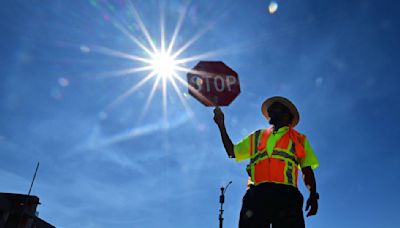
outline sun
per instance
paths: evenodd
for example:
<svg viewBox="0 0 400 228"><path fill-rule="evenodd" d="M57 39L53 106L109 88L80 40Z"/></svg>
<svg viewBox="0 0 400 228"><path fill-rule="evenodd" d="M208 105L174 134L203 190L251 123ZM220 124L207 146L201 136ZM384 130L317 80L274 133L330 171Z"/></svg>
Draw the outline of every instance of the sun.
<svg viewBox="0 0 400 228"><path fill-rule="evenodd" d="M136 67L130 67L100 74L107 76L116 76L139 75L141 79L132 85L108 105L102 112L106 113L110 111L128 97L142 88L146 83L153 82L153 85L146 88L150 88L149 93L144 103L141 115L138 121L145 116L156 92L162 91L162 103L163 117L168 123L168 108L167 99L169 91L174 91L189 116L193 117L193 113L188 103L188 94L180 89L183 87L187 88L191 87L182 76L192 70L186 67L188 63L215 56L219 53L224 52L225 49L221 49L213 50L195 55L188 55L185 51L215 25L215 20L211 23L200 30L187 39L181 39L184 41L179 46L176 41L180 38L179 34L185 19L189 6L189 0L180 10L176 24L171 34L166 34L165 19L164 12L160 12L160 39L156 39L150 35L149 31L142 20L138 10L137 10L132 1L127 1L125 6L128 10L128 15L134 19L139 31L132 31L126 22L110 16L109 20L116 29L137 47L134 52L126 52L103 46L94 45L90 47L81 46L82 52L95 52L135 62ZM105 11L110 7L104 7ZM139 52L140 50L140 55L134 54ZM163 6L159 8L163 11Z"/></svg>
<svg viewBox="0 0 400 228"><path fill-rule="evenodd" d="M178 62L176 61L174 57L167 52L163 50L162 51L158 51L153 55L151 60L150 61L150 66L152 70L152 74L153 74L166 79L171 79L176 72L178 66Z"/></svg>

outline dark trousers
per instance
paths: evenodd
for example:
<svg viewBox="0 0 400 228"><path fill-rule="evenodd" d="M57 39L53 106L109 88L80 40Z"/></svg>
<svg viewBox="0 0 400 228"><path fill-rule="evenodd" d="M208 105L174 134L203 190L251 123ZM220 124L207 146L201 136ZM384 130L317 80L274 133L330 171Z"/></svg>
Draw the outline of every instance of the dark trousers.
<svg viewBox="0 0 400 228"><path fill-rule="evenodd" d="M268 183L263 183L256 186L251 186L247 191L243 199L242 209L240 213L239 228L269 228L272 223L272 228L305 228L305 224L302 210L304 198L298 189L294 187L280 184Z"/></svg>

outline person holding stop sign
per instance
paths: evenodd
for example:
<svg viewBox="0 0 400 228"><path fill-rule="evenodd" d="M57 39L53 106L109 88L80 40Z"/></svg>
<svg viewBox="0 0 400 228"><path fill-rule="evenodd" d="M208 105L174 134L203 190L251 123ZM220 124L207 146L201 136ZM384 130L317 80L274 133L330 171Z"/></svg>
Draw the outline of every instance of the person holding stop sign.
<svg viewBox="0 0 400 228"><path fill-rule="evenodd" d="M214 120L219 128L225 149L229 157L238 161L249 160L247 171L249 175L248 188L244 196L240 215L239 228L261 228L271 224L273 228L304 228L305 224L302 210L303 202L303 197L297 187L298 168L302 171L304 182L310 192L306 205L307 217L317 214L319 195L316 190L316 183L313 171L319 164L306 136L293 129L299 123L299 112L292 102L283 97L276 96L265 100L261 107L262 112L272 126L272 127L255 131L237 143L233 144L225 128L223 111L218 107L214 109Z"/></svg>

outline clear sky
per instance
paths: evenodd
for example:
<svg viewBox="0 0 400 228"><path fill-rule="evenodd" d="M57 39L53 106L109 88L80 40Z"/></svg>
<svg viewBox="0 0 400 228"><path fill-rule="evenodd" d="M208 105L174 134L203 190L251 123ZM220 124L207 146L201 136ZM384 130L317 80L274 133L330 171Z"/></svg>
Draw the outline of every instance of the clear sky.
<svg viewBox="0 0 400 228"><path fill-rule="evenodd" d="M203 54L200 60L222 60L239 74L242 92L229 107L224 107L227 128L232 140L236 142L254 130L268 126L260 111L260 105L268 97L275 95L288 96L297 106L302 117L297 129L307 135L321 164L316 170L317 188L321 196L318 215L305 219L308 227L334 228L339 227L400 227L398 215L400 185L398 141L400 137L398 120L400 115L399 76L399 1L345 0L330 1L304 0L278 1L278 10L272 14L268 12L269 1L260 0L144 1L105 0L77 1L49 0L38 1L20 0L0 1L0 192L27 193L36 163L41 164L32 194L39 196L42 203L39 207L40 217L59 227L147 227L218 227L219 187L233 181L226 194L224 227L236 227L246 180L245 163L237 163L227 158L213 119L212 108L207 108L187 94L187 88L175 78L177 93L170 80L155 85L157 76L150 78L133 93L126 93L145 78L149 71L128 72L144 66L139 57L150 57L140 44L151 50L150 39L158 49L162 42L160 21L164 21L165 40L167 44L175 37L173 53L186 46L177 58L181 59ZM198 58L180 65L189 69L197 63ZM299 180L301 191L307 197L303 182ZM178 76L186 81L186 73L179 71ZM145 26L150 38L144 35L141 25ZM178 23L177 35L173 35Z"/></svg>

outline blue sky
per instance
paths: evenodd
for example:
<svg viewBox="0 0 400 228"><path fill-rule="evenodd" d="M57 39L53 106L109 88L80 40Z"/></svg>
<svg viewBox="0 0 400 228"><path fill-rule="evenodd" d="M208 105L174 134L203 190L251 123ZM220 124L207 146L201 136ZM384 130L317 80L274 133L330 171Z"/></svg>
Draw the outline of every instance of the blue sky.
<svg viewBox="0 0 400 228"><path fill-rule="evenodd" d="M119 102L113 102L145 76L145 72L113 77L112 72L142 65L138 62L109 55L99 50L107 48L134 55L145 56L145 52L122 32L115 23L130 25L129 32L149 46L126 1L63 1L59 0L31 1L1 1L0 14L0 192L26 193L37 161L42 163L32 193L40 197L42 204L39 208L40 216L58 227L218 227L219 187L233 181L226 194L224 227L236 227L246 180L245 164L227 159L216 127L212 119L212 108L207 108L191 97L183 96L193 115L188 113L171 84L167 83L167 114L164 116L162 89L158 86L146 113L142 114L155 79L151 79L138 90ZM268 126L260 111L260 105L265 98L275 95L287 96L297 105L302 117L297 129L307 135L321 163L316 171L317 187L321 197L318 215L305 220L309 227L399 227L398 215L400 176L397 166L400 160L396 145L400 135L398 120L400 113L400 100L398 95L399 23L397 12L399 5L396 1L278 1L278 11L272 15L267 12L269 1L254 0L216 1L136 1L132 2L156 45L160 46L160 8L164 11L166 40L171 38L180 13L188 9L176 41L176 50L197 34L203 34L181 54L181 58L214 51L214 55L201 60L222 60L239 74L242 92L230 106L224 108L226 124L232 140L236 142L254 130ZM188 92L183 84L177 84L183 95ZM184 64L190 69L197 60ZM299 180L301 190L307 196L303 183ZM185 80L185 72L180 75Z"/></svg>

